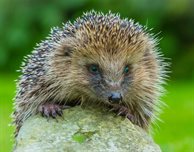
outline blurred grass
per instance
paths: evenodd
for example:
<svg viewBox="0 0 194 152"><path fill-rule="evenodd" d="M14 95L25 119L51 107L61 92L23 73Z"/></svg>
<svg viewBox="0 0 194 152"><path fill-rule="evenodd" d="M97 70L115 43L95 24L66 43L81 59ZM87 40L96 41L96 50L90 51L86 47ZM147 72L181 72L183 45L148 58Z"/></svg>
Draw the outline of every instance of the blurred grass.
<svg viewBox="0 0 194 152"><path fill-rule="evenodd" d="M194 100L193 96L194 92L193 88L194 84L188 81L189 82L171 82L167 87L168 93L162 99L167 103L168 107L164 109L163 114L161 114L161 118L165 123L159 123L160 128L154 128L154 137L155 141L159 144L164 152L192 152L194 149L194 124L193 120L194 116ZM7 152L11 151L13 142L11 135L13 132L13 127L8 127L8 125L11 121L10 115L12 111L12 98L14 97L15 89L15 85L14 80L16 77L12 75L0 74L0 132L0 152Z"/></svg>
<svg viewBox="0 0 194 152"><path fill-rule="evenodd" d="M193 89L194 83L189 81L187 82L171 82L166 88L168 92L167 93L163 98L163 100L168 106L168 107L164 109L163 113L159 117L163 120L163 123L158 123L159 127L158 131L155 128L155 132L154 136L156 143L159 143L161 147L164 152L193 152L194 150L194 87Z"/></svg>
<svg viewBox="0 0 194 152"><path fill-rule="evenodd" d="M43 0L0 0L0 32L0 38L1 42L0 49L0 71L11 72L15 71L20 66L23 56L27 54L33 47L47 36L51 28L52 27L57 26L62 27L62 23L65 23L70 20L72 22L84 12L92 10L92 9L106 13L110 10L114 13L119 13L122 18L131 18L143 25L147 26L151 33L155 33L160 41L159 47L163 52L165 57L171 58L171 64L172 62L171 71L172 69L171 77L178 79L191 79L191 72L193 68L194 62L193 58L194 54L194 10L193 8L194 4L194 0L154 0L156 1L148 0L125 0L121 1L115 0L73 0L69 1L61 0L56 1L48 0L47 1Z"/></svg>
<svg viewBox="0 0 194 152"><path fill-rule="evenodd" d="M0 73L0 152L8 152L12 150L13 140L13 136L11 136L13 132L13 127L9 126L9 125L11 122L11 118L10 116L12 112L12 100L14 96L15 90L15 81L14 83L15 76L6 74L7 75Z"/></svg>

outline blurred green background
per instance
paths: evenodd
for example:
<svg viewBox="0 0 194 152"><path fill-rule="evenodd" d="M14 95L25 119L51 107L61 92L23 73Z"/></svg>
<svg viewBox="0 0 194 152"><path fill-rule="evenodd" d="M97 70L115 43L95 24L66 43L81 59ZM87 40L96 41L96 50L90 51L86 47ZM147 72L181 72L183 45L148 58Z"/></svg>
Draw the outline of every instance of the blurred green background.
<svg viewBox="0 0 194 152"><path fill-rule="evenodd" d="M72 21L86 11L93 9L97 11L107 12L110 10L116 13L120 13L122 17L132 18L144 25L147 25L155 33L160 33L158 37L162 38L159 45L161 50L165 55L165 57L170 58L171 65L170 70L171 70L170 77L168 84L166 87L168 93L163 98L168 107L164 108L161 118L163 123L159 122L158 127L154 127L153 134L155 140L164 152L190 152L194 151L194 97L194 83L192 78L194 65L194 0L121 0L123 1L115 0L60 0L56 1L48 0L0 0L0 152L7 152L11 151L13 142L12 136L13 128L8 126L11 121L10 115L13 109L12 104L15 91L15 84L14 80L18 77L18 73L15 72L20 66L24 55L28 54L32 51L34 46L48 35L51 27L56 26L62 26L62 22Z"/></svg>

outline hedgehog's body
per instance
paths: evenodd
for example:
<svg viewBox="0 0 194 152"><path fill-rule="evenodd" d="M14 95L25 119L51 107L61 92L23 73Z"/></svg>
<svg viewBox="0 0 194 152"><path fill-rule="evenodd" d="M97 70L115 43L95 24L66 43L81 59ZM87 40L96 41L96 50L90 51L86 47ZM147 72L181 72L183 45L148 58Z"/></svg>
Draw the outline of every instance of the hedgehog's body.
<svg viewBox="0 0 194 152"><path fill-rule="evenodd" d="M61 106L71 103L77 100L84 104L85 101L94 103L103 103L110 106L120 114L128 117L134 123L146 129L149 124L151 119L155 117L153 113L158 107L158 98L162 90L161 83L163 82L164 70L164 65L156 49L156 42L152 36L146 33L145 29L131 20L122 20L116 15L110 13L105 15L92 12L85 14L82 18L77 20L74 24L66 23L63 28L54 28L51 33L50 37L39 45L28 58L25 65L23 65L22 74L18 83L18 88L16 97L14 117L17 128L16 134L24 120L40 111L46 116L52 116L61 115Z"/></svg>

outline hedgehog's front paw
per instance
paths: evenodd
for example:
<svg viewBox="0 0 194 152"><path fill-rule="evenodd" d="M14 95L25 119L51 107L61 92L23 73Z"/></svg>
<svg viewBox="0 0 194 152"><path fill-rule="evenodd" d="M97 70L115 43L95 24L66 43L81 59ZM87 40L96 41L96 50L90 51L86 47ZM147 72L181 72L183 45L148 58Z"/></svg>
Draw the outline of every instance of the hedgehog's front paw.
<svg viewBox="0 0 194 152"><path fill-rule="evenodd" d="M58 116L56 115L61 116L63 115L63 111L62 111L64 108L64 106L54 103L46 103L41 105L40 105L38 109L38 113L39 112L41 113L43 117L50 117L55 118Z"/></svg>
<svg viewBox="0 0 194 152"><path fill-rule="evenodd" d="M130 121L134 122L134 117L128 108L123 105L122 105L116 104L118 105L113 105L113 106L111 110L117 113L117 115L123 116L127 117Z"/></svg>

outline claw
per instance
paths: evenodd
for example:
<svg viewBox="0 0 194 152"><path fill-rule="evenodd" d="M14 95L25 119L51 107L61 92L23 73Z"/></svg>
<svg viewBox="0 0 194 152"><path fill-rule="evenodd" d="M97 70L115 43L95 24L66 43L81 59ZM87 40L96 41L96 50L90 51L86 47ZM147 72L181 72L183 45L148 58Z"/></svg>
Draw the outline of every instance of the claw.
<svg viewBox="0 0 194 152"><path fill-rule="evenodd" d="M51 114L52 118L56 118L57 114L56 111L53 110Z"/></svg>
<svg viewBox="0 0 194 152"><path fill-rule="evenodd" d="M126 116L129 120L133 122L134 118L134 116L128 113Z"/></svg>
<svg viewBox="0 0 194 152"><path fill-rule="evenodd" d="M39 112L40 112L42 116L47 118L47 120L50 116L51 117L55 119L56 119L57 115L60 116L64 115L63 114L63 113L62 109L66 109L67 107L70 108L70 106L63 106L58 104L52 103L46 103L44 104L39 106L38 111Z"/></svg>
<svg viewBox="0 0 194 152"><path fill-rule="evenodd" d="M49 117L50 115L50 113L48 109L44 107L41 109L43 109L43 113L44 117Z"/></svg>
<svg viewBox="0 0 194 152"><path fill-rule="evenodd" d="M121 110L118 114L117 112L117 116L121 115L122 113L122 112Z"/></svg>
<svg viewBox="0 0 194 152"><path fill-rule="evenodd" d="M116 104L118 105L113 105L113 107L108 111L115 111L118 117L119 116L125 116L130 120L134 119L133 118L133 116L130 112L128 108L122 105Z"/></svg>
<svg viewBox="0 0 194 152"><path fill-rule="evenodd" d="M63 111L61 110L55 112L60 116L64 115L63 114Z"/></svg>

